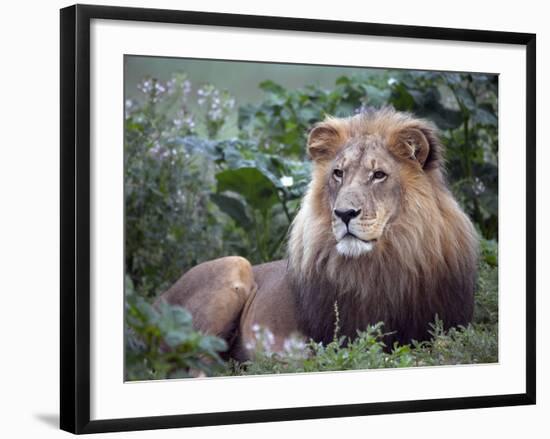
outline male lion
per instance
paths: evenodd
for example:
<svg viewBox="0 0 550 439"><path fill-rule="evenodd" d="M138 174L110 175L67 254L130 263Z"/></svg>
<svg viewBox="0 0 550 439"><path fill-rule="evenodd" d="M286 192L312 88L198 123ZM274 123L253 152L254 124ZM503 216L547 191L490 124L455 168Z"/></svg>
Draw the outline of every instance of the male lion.
<svg viewBox="0 0 550 439"><path fill-rule="evenodd" d="M446 185L443 167L443 148L431 123L386 107L343 119L329 117L313 127L308 138L308 153L314 163L311 183L290 231L287 259L253 266L242 257L226 257L203 263L191 269L158 299L186 307L192 313L197 329L226 338L231 344L230 356L242 360L250 357L249 346L254 344L254 325L269 329L274 334L274 350L282 350L285 339L295 332L319 342L331 342L334 332L336 303L338 307L340 334L353 337L368 325L383 321L387 331L396 331L389 341L407 342L426 339L429 326L437 314L447 327L467 324L472 319L477 261L477 235L470 221L460 208Z"/></svg>

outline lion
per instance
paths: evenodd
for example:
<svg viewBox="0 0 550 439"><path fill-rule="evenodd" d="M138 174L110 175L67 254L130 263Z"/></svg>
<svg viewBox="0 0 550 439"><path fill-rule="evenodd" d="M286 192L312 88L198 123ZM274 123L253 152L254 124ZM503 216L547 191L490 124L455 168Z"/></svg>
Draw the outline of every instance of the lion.
<svg viewBox="0 0 550 439"><path fill-rule="evenodd" d="M443 158L444 149L432 122L389 108L368 111L346 118L329 117L313 126L307 139L307 152L313 163L311 181L290 229L286 259L252 266L247 259L235 255L203 263L191 269L157 299L189 309L198 330L225 338L230 344L230 356L238 360L251 359L257 327L266 328L273 336L273 350L283 350L285 341L294 334L326 344L333 341L337 306L339 333L352 339L369 325L384 322L385 331L392 333L386 342L404 344L429 338L430 323L437 317L448 327L468 324L472 319L478 255L478 237L474 227L453 196L446 183Z"/></svg>

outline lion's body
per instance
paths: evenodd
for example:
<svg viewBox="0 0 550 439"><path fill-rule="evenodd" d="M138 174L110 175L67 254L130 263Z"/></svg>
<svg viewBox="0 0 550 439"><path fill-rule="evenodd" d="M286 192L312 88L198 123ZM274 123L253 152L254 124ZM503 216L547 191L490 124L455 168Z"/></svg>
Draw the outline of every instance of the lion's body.
<svg viewBox="0 0 550 439"><path fill-rule="evenodd" d="M308 151L315 163L311 184L291 229L288 250L288 259L253 267L243 258L228 257L209 262L211 270L201 274L198 266L188 272L161 298L191 308L200 329L226 337L230 327L235 335L232 355L239 359L247 358L254 343L254 324L270 330L274 337L274 349L280 350L289 334L298 333L320 342L331 342L334 332L336 303L339 315L340 334L353 337L368 325L383 321L387 331L395 331L394 339L403 343L427 338L429 325L437 315L448 326L465 325L472 319L477 260L477 237L471 222L461 210L445 184L442 166L442 149L432 125L407 114L386 109L346 119L329 119L313 128L308 141ZM218 279L214 288L189 288L195 284L204 286L208 273ZM237 298L231 286L236 283L242 287Z"/></svg>

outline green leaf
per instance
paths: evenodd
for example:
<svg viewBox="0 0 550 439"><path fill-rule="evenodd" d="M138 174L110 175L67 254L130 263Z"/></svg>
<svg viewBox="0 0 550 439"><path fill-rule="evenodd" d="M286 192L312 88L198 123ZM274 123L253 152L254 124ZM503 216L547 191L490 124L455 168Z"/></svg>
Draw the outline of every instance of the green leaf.
<svg viewBox="0 0 550 439"><path fill-rule="evenodd" d="M236 198L221 194L211 194L210 198L221 210L232 218L235 222L239 226L244 229L247 229L251 227L251 221L246 212L245 207L241 201Z"/></svg>
<svg viewBox="0 0 550 439"><path fill-rule="evenodd" d="M406 87L403 83L398 83L393 86L392 95L389 101L399 110L412 111L415 105L415 102L413 97L409 92Z"/></svg>
<svg viewBox="0 0 550 439"><path fill-rule="evenodd" d="M168 330L164 337L165 342L171 347L173 348L181 344L186 340L187 336L184 332L176 330L177 329L171 329L173 330Z"/></svg>
<svg viewBox="0 0 550 439"><path fill-rule="evenodd" d="M217 337L205 336L200 339L199 343L199 347L204 351L211 352L219 351L223 351L227 350L227 344L224 340Z"/></svg>
<svg viewBox="0 0 550 439"><path fill-rule="evenodd" d="M485 125L497 126L498 120L496 115L493 110L492 106L488 104L481 104L475 110L473 118L474 122Z"/></svg>
<svg viewBox="0 0 550 439"><path fill-rule="evenodd" d="M491 266L498 266L498 245L496 241L492 240L481 240L480 243L481 251L483 259Z"/></svg>
<svg viewBox="0 0 550 439"><path fill-rule="evenodd" d="M259 84L259 88L267 92L270 92L276 94L285 94L285 89L280 85L271 80L267 80L265 81L264 81Z"/></svg>
<svg viewBox="0 0 550 439"><path fill-rule="evenodd" d="M440 129L444 130L455 129L461 126L463 122L462 112L448 109L440 105L438 105L433 109L418 112L421 116L430 120L434 122Z"/></svg>
<svg viewBox="0 0 550 439"><path fill-rule="evenodd" d="M299 110L299 116L301 120L307 122L307 123L311 123L319 119L320 117L319 113L313 108L311 107L305 107Z"/></svg>
<svg viewBox="0 0 550 439"><path fill-rule="evenodd" d="M243 168L223 170L215 175L218 183L218 192L231 191L236 193L242 195L250 206L255 209L265 213L275 204L278 202L277 189L271 180L256 168L250 167L243 167Z"/></svg>
<svg viewBox="0 0 550 439"><path fill-rule="evenodd" d="M459 102L460 103L470 111L474 110L476 106L475 98L470 90L469 90L465 88L456 88L455 93Z"/></svg>
<svg viewBox="0 0 550 439"><path fill-rule="evenodd" d="M182 307L178 306L172 306L172 314L174 321L177 326L192 328L192 316L190 312L186 309Z"/></svg>
<svg viewBox="0 0 550 439"><path fill-rule="evenodd" d="M335 80L336 85L347 85L351 82L349 77L345 76L340 76L342 77L337 78L336 82Z"/></svg>
<svg viewBox="0 0 550 439"><path fill-rule="evenodd" d="M338 105L338 106L335 112L335 116L340 117L348 117L353 115L356 108L357 107L349 103L343 102Z"/></svg>
<svg viewBox="0 0 550 439"><path fill-rule="evenodd" d="M379 107L385 104L388 100L391 94L390 90L386 88L384 89L380 89L372 85L366 84L364 87L367 97L367 104L374 106Z"/></svg>

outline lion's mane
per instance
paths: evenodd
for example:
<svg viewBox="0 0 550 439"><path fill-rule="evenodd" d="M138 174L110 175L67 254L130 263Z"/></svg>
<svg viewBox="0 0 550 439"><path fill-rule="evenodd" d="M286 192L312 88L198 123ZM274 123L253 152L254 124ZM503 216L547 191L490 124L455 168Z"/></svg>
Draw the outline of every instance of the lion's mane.
<svg viewBox="0 0 550 439"><path fill-rule="evenodd" d="M387 331L397 331L393 339L405 343L426 338L430 322L434 321L436 314L448 326L464 325L471 321L476 275L478 242L475 230L467 216L461 210L447 186L443 166L443 147L432 124L409 114L387 108L362 114L346 119L327 119L323 124L328 124L333 135L331 139L320 138L316 141L333 143L322 147L341 148L350 138L368 133L376 133L386 140L386 146L400 162L402 192L400 212L384 232L374 251L357 258L347 258L337 253L331 226L331 209L327 193L327 174L330 162L315 162L311 182L290 232L288 252L289 280L296 302L296 313L300 329L305 335L326 343L332 341L335 327L335 302L338 310L340 334L353 337L368 325L383 321ZM429 142L429 152L422 168L416 167L394 147L402 131L410 128L420 130Z"/></svg>

